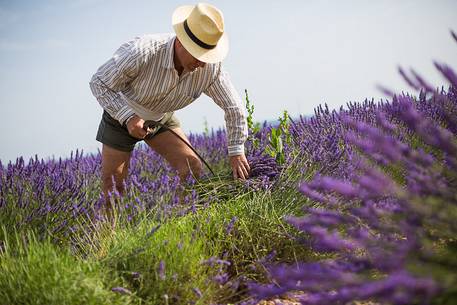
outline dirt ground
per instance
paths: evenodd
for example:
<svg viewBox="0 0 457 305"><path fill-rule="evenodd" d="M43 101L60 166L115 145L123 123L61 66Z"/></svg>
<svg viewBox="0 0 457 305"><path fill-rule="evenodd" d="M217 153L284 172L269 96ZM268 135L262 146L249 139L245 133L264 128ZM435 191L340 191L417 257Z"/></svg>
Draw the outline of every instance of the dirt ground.
<svg viewBox="0 0 457 305"><path fill-rule="evenodd" d="M276 298L269 300L263 300L255 305L302 305L294 295L289 295L281 298ZM382 304L369 301L361 302L355 301L357 302L353 302L346 304L349 305L382 305Z"/></svg>

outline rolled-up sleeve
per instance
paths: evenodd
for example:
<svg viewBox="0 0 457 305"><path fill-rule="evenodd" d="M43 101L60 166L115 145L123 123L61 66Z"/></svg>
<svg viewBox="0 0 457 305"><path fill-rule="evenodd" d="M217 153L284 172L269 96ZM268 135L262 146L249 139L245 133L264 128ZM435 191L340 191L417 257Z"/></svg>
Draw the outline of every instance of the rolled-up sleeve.
<svg viewBox="0 0 457 305"><path fill-rule="evenodd" d="M221 70L213 83L203 92L215 101L215 103L223 109L225 113L225 119L228 136L228 155L231 156L244 154L244 144L248 136L246 117L240 96L234 87L231 81L228 73L221 68Z"/></svg>
<svg viewBox="0 0 457 305"><path fill-rule="evenodd" d="M133 110L129 107L123 97L118 93L126 88L131 81L137 76L139 69L139 62L138 53L131 43L126 43L119 48L115 53L112 58L102 65L93 76L89 84L92 92L101 106L105 110L114 118L122 124L131 116L134 114Z"/></svg>

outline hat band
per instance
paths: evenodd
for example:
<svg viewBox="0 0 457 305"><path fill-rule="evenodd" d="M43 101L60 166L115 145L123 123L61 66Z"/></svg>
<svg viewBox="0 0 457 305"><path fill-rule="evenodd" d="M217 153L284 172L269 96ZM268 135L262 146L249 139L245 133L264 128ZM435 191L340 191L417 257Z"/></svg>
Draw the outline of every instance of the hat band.
<svg viewBox="0 0 457 305"><path fill-rule="evenodd" d="M192 41L201 47L208 50L213 49L217 46L215 45L210 45L205 43L196 37L192 32L188 26L187 21L187 19L183 22L184 28L187 34L191 39Z"/></svg>

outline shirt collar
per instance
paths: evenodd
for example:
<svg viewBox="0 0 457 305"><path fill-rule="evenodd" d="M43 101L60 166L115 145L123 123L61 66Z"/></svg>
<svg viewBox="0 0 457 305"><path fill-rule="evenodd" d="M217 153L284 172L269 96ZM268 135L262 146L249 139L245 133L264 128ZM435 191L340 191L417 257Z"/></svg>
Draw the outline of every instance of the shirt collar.
<svg viewBox="0 0 457 305"><path fill-rule="evenodd" d="M167 43L166 46L165 57L165 61L163 62L163 66L164 68L173 69L174 67L174 63L173 59L174 53L174 44L176 37L177 36L173 36Z"/></svg>

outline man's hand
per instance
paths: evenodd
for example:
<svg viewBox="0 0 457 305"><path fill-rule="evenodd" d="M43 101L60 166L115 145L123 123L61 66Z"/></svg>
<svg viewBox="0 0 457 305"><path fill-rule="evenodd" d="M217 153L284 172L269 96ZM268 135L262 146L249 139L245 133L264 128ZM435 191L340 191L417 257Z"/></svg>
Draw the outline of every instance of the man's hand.
<svg viewBox="0 0 457 305"><path fill-rule="evenodd" d="M147 136L147 131L143 129L143 126L145 121L135 114L133 117L128 120L127 124L127 128L130 135L138 139L143 139Z"/></svg>
<svg viewBox="0 0 457 305"><path fill-rule="evenodd" d="M249 177L250 167L248 162L244 154L240 154L242 155L230 156L230 164L232 168L233 174L234 179L241 178L239 179L244 180Z"/></svg>

